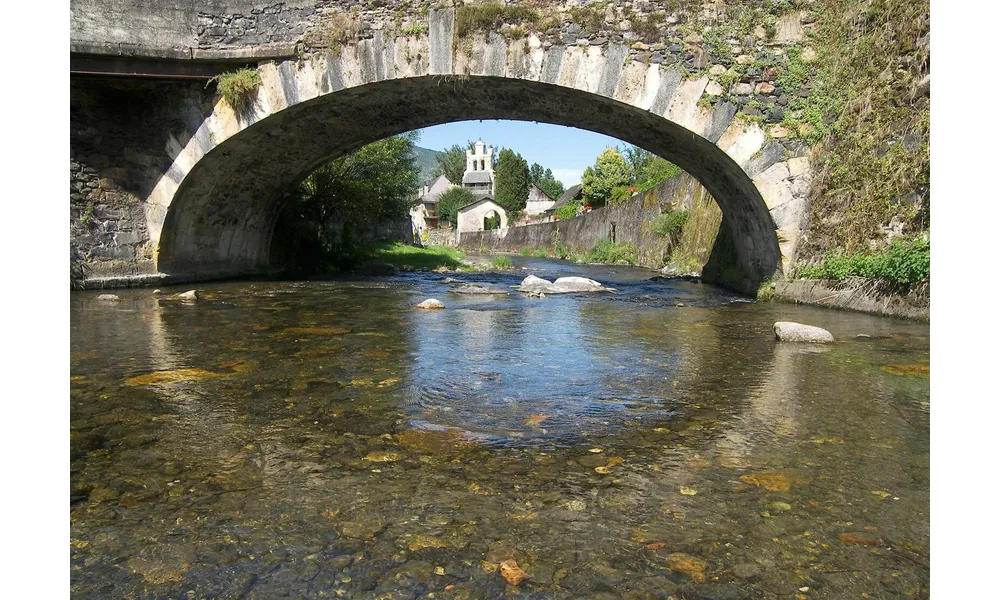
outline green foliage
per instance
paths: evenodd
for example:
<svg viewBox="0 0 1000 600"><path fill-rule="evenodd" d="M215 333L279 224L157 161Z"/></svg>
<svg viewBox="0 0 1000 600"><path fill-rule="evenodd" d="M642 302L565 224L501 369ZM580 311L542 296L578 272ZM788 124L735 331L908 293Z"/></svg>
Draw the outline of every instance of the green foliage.
<svg viewBox="0 0 1000 600"><path fill-rule="evenodd" d="M332 14L323 19L311 30L304 36L303 40L307 46L315 48L327 48L336 50L357 38L362 29L361 23L355 14L341 13Z"/></svg>
<svg viewBox="0 0 1000 600"><path fill-rule="evenodd" d="M536 183L537 186L551 198L554 200L558 200L566 190L563 185L559 180L551 179L544 179Z"/></svg>
<svg viewBox="0 0 1000 600"><path fill-rule="evenodd" d="M532 256L539 258L548 258L548 253L547 248L541 247L536 249L532 252Z"/></svg>
<svg viewBox="0 0 1000 600"><path fill-rule="evenodd" d="M243 68L236 71L221 74L214 78L217 83L217 88L225 101L238 115L243 115L252 107L256 97L257 90L261 83L260 74L254 69Z"/></svg>
<svg viewBox="0 0 1000 600"><path fill-rule="evenodd" d="M629 187L632 183L632 170L627 162L616 149L608 147L597 158L594 166L589 166L584 170L582 185L583 197L590 206L600 206L606 204L612 197L612 193L615 188Z"/></svg>
<svg viewBox="0 0 1000 600"><path fill-rule="evenodd" d="M424 35L428 32L428 26L424 24L412 24L402 29L401 32L403 35L412 37Z"/></svg>
<svg viewBox="0 0 1000 600"><path fill-rule="evenodd" d="M579 210L582 205L578 199L567 203L557 209L554 214L560 220L564 220L572 218L579 214Z"/></svg>
<svg viewBox="0 0 1000 600"><path fill-rule="evenodd" d="M680 175L683 171L680 167L650 152L635 146L627 146L625 150L625 155L633 174L633 186L640 194L667 180Z"/></svg>
<svg viewBox="0 0 1000 600"><path fill-rule="evenodd" d="M616 264L624 262L633 266L637 261L637 250L634 245L627 243L614 243L607 239L601 239L588 253L585 259L589 262L597 263Z"/></svg>
<svg viewBox="0 0 1000 600"><path fill-rule="evenodd" d="M451 182L457 185L461 185L467 161L466 149L456 144L446 149L435 157L438 165L436 175L444 175Z"/></svg>
<svg viewBox="0 0 1000 600"><path fill-rule="evenodd" d="M533 163L529 169L529 176L531 183L537 186L548 195L551 199L558 199L565 191L562 183L554 179L551 169L544 169L539 163Z"/></svg>
<svg viewBox="0 0 1000 600"><path fill-rule="evenodd" d="M545 171L543 167L537 163L532 163L529 169L529 176L532 183L536 184L544 178Z"/></svg>
<svg viewBox="0 0 1000 600"><path fill-rule="evenodd" d="M579 25L583 34L590 35L598 33L605 24L605 12L606 2L601 2L597 3L589 3L584 6L574 6L569 9L570 19L573 23Z"/></svg>
<svg viewBox="0 0 1000 600"><path fill-rule="evenodd" d="M560 259L566 258L570 253L568 248L562 240L558 230L553 235L553 252L554 256Z"/></svg>
<svg viewBox="0 0 1000 600"><path fill-rule="evenodd" d="M654 41L662 38L660 31L664 24L667 16L665 12L653 12L642 15L638 15L633 19L632 28L633 32L641 38Z"/></svg>
<svg viewBox="0 0 1000 600"><path fill-rule="evenodd" d="M880 0L872 2L820 0L813 9L818 16L814 44L817 66L809 97L789 104L794 111L800 111L807 140L822 142L816 167L821 176L813 185L813 225L810 234L811 251L838 249L848 254L863 249L883 235L881 229L895 217L901 220L917 232L928 225L917 209L896 200L930 180L930 100L912 93L929 62L929 46L917 44L930 30L928 0ZM909 150L900 141L907 138L914 140ZM817 125L826 124L829 134Z"/></svg>
<svg viewBox="0 0 1000 600"><path fill-rule="evenodd" d="M523 256L529 256L533 253L532 252L531 248L527 247L523 247L520 251L520 255Z"/></svg>
<svg viewBox="0 0 1000 600"><path fill-rule="evenodd" d="M333 160L315 170L294 191L280 213L273 238L272 247L280 248L287 262L309 271L318 271L333 267L348 268L363 257L363 243L358 234L393 220L405 218L418 184L413 152L417 136L416 132L388 138L365 146L353 153Z"/></svg>
<svg viewBox="0 0 1000 600"><path fill-rule="evenodd" d="M506 256L499 256L492 259L491 266L495 269L509 269L513 268L513 264L510 258Z"/></svg>
<svg viewBox="0 0 1000 600"><path fill-rule="evenodd" d="M458 209L475 201L475 196L471 191L465 188L457 187L453 187L442 193L438 198L437 209L437 213L439 220L448 222L452 224L457 224L457 217Z"/></svg>
<svg viewBox="0 0 1000 600"><path fill-rule="evenodd" d="M506 148L500 151L494 170L494 201L502 207L509 214L513 214L524 209L526 205L530 186L530 177L528 163L519 155Z"/></svg>
<svg viewBox="0 0 1000 600"><path fill-rule="evenodd" d="M653 220L652 227L653 232L663 238L676 239L681 233L688 220L689 216L687 210L679 209L658 216Z"/></svg>
<svg viewBox="0 0 1000 600"><path fill-rule="evenodd" d="M387 263L399 268L404 267L433 269L440 267L458 268L464 266L462 259L465 255L457 249L443 246L429 246L423 248L402 243L397 242L370 245L364 247L361 254L370 260Z"/></svg>
<svg viewBox="0 0 1000 600"><path fill-rule="evenodd" d="M501 220L499 214L495 214L492 216L488 216L484 218L484 230L492 230L499 229L501 225Z"/></svg>
<svg viewBox="0 0 1000 600"><path fill-rule="evenodd" d="M465 37L476 32L488 32L498 30L504 23L520 25L527 23L535 23L539 18L538 13L532 9L520 6L506 6L500 3L491 3L487 4L465 5L457 7L455 15L455 30L457 38Z"/></svg>
<svg viewBox="0 0 1000 600"><path fill-rule="evenodd" d="M921 238L901 239L897 238L885 249L875 252L858 252L851 254L828 253L820 264L799 269L796 274L801 277L841 280L850 276L855 276L886 280L896 283L906 284L919 282L930 277L930 239Z"/></svg>

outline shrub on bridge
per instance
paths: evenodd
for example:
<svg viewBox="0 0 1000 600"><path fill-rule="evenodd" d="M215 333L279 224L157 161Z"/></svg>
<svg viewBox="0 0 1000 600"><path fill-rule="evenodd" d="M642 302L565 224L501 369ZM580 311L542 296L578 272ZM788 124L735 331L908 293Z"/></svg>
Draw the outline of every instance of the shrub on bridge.
<svg viewBox="0 0 1000 600"><path fill-rule="evenodd" d="M220 74L215 78L218 90L228 105L239 115L245 114L253 105L257 90L261 83L260 73L253 69L242 68L236 71Z"/></svg>
<svg viewBox="0 0 1000 600"><path fill-rule="evenodd" d="M505 23L520 25L527 23L534 23L539 20L539 15L535 10L521 6L507 6L501 3L490 3L477 5L462 5L457 8L454 22L456 37L464 37L477 32L485 32L496 31Z"/></svg>

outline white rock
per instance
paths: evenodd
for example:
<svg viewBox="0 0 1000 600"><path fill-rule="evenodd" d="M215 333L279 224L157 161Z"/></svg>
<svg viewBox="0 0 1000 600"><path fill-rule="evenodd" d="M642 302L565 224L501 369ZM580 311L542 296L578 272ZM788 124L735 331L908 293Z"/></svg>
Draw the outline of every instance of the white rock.
<svg viewBox="0 0 1000 600"><path fill-rule="evenodd" d="M97 297L98 300L103 301L111 301L116 302L120 300L119 296L112 294L102 294Z"/></svg>
<svg viewBox="0 0 1000 600"><path fill-rule="evenodd" d="M533 275L530 275L522 280L521 285L516 287L521 291L531 293L559 293L552 282Z"/></svg>
<svg viewBox="0 0 1000 600"><path fill-rule="evenodd" d="M177 298L183 300L198 300L198 298L196 290L190 290L183 293L177 295Z"/></svg>
<svg viewBox="0 0 1000 600"><path fill-rule="evenodd" d="M830 332L822 328L791 322L776 322L773 328L777 339L781 341L821 343L833 342L834 338Z"/></svg>
<svg viewBox="0 0 1000 600"><path fill-rule="evenodd" d="M425 309L444 309L445 305L440 301L432 298L424 301L417 305L416 308Z"/></svg>
<svg viewBox="0 0 1000 600"><path fill-rule="evenodd" d="M585 292L596 291L603 288L602 284L596 281L587 278L571 276L572 277L561 277L555 280L553 285L561 291L568 292Z"/></svg>

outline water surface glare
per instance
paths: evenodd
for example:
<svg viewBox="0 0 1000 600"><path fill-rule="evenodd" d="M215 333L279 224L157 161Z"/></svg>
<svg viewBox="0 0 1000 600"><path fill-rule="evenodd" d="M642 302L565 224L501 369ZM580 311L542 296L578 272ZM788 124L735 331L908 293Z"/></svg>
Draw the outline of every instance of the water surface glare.
<svg viewBox="0 0 1000 600"><path fill-rule="evenodd" d="M462 295L435 273L301 282L249 281L199 285L199 302L175 301L147 290L120 290L118 303L97 300L98 291L71 295L71 591L79 598L620 598L929 598L929 328L926 324L792 305L755 303L714 287L680 280L648 281L656 272L626 267L584 266L537 259L515 259L516 270L502 274L449 274L458 280L507 288L531 272L547 278L581 274L617 288L617 294L552 296ZM771 326L781 319L826 327L839 341L825 346L778 343ZM498 566L510 558L531 577L516 586L506 583ZM445 311L413 310L429 296L445 302Z"/></svg>

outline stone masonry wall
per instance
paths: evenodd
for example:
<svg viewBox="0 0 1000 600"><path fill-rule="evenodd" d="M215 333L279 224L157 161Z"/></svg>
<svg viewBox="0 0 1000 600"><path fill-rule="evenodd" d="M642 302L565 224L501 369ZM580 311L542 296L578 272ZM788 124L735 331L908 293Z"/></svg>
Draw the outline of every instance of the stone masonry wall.
<svg viewBox="0 0 1000 600"><path fill-rule="evenodd" d="M815 18L808 9L812 0L787 0L783 2L755 2L750 0L665 3L621 0L598 2L538 0L505 4L533 9L538 18L524 23L504 23L495 31L511 42L532 33L540 37L544 49L554 46L603 47L623 45L622 63L660 64L665 73L682 73L674 85L706 75L711 80L698 100L708 106L729 102L733 113L752 121L773 124L768 135L785 140L788 152L799 152L803 143L792 139L799 133L781 125L793 96L781 87L780 76L790 46L806 61L815 54L806 43ZM428 12L441 4L436 1L381 0L373 3L354 0L240 0L226 1L76 0L71 3L71 47L79 51L189 58L224 58L305 55L361 39L426 35ZM135 22L144 26L114 27L114 22ZM483 36L486 32L470 31L466 37ZM809 95L808 84L794 94ZM472 50L471 40L460 43Z"/></svg>
<svg viewBox="0 0 1000 600"><path fill-rule="evenodd" d="M203 117L197 106L211 112L211 97L202 83L137 81L116 79L72 78L70 116L70 226L71 259L78 276L84 276L98 286L102 278L132 276L138 283L155 272L153 261L154 246L150 241L144 200L162 175L170 172L171 160L163 151L164 146L180 149L187 140L177 140L169 132L195 130Z"/></svg>
<svg viewBox="0 0 1000 600"><path fill-rule="evenodd" d="M551 252L557 244L564 246L571 254L585 254L602 239L611 239L617 243L629 243L637 248L639 265L654 268L664 267L670 256L671 246L667 240L652 231L652 222L658 216L676 209L690 210L696 202L709 194L692 176L681 174L642 194L638 194L625 203L603 207L570 219L496 230L461 233L459 247L473 251L518 252L524 248L545 248Z"/></svg>

